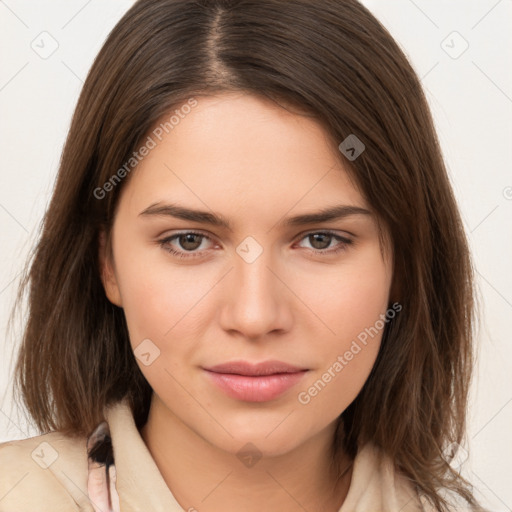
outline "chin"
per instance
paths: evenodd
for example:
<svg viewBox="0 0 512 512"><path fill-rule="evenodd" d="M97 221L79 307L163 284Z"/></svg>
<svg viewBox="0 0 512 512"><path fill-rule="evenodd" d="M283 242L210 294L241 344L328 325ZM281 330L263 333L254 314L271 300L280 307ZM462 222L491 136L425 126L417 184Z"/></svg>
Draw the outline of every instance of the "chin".
<svg viewBox="0 0 512 512"><path fill-rule="evenodd" d="M297 432L277 426L281 420L275 422L273 427L269 428L262 428L262 422L255 424L254 420L251 423L232 425L225 424L226 429L233 437L229 436L222 428L222 435L212 438L210 430L204 437L209 443L224 451L240 457L244 451L253 452L259 457L275 457L283 455L291 451L307 439Z"/></svg>

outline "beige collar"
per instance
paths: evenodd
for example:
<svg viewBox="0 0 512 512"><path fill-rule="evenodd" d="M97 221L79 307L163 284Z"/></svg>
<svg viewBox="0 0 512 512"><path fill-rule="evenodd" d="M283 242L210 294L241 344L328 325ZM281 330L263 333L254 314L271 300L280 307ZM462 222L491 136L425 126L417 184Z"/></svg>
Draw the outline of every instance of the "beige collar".
<svg viewBox="0 0 512 512"><path fill-rule="evenodd" d="M120 497L121 511L128 512L147 510L158 512L184 512L167 486L140 434L136 427L132 413L126 402L120 402L107 409L105 416L110 428L117 478L116 486ZM392 462L371 444L366 444L358 453L355 459L349 491L345 501L339 512L402 512L421 511L419 501L408 482L394 471Z"/></svg>

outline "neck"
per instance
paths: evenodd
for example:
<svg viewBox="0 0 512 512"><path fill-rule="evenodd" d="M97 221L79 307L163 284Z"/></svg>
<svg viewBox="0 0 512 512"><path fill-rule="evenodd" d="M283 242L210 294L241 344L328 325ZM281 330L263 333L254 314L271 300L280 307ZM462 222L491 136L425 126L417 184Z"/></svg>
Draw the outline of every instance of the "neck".
<svg viewBox="0 0 512 512"><path fill-rule="evenodd" d="M346 496L350 482L352 465L348 457L342 453L341 467L346 468L342 475L337 475L330 463L331 459L335 423L289 452L275 456L263 457L251 457L251 453L246 457L220 449L210 443L177 418L154 394L147 423L141 428L141 435L166 483L177 501L184 510L207 512L219 511L232 512L243 510L247 512L260 512L264 502L266 511L295 512L299 509L338 512Z"/></svg>

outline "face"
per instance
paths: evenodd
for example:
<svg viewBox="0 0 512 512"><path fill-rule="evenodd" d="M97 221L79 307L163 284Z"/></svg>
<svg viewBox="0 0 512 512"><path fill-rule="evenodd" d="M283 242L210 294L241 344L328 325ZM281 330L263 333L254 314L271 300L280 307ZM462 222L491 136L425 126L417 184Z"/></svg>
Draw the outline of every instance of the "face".
<svg viewBox="0 0 512 512"><path fill-rule="evenodd" d="M253 442L263 454L285 453L332 427L363 386L376 359L388 308L392 270L390 250L381 253L376 220L370 207L348 175L338 150L330 144L322 127L313 120L287 111L269 102L242 94L227 94L202 99L167 132L140 162L122 190L112 230L112 260L100 251L104 288L110 301L123 308L136 361L160 403L171 417L215 446L234 453L246 442ZM277 360L292 367L268 366L266 376L254 376L254 367L207 370L217 365L241 361L253 364ZM328 220L303 218L341 205L345 214ZM179 214L179 208L204 212L203 217Z"/></svg>

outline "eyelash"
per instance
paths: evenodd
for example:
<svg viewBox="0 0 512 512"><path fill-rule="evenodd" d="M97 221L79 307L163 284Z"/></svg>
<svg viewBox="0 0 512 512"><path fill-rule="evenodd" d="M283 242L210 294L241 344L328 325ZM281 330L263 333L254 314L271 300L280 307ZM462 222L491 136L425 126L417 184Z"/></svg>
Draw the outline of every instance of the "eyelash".
<svg viewBox="0 0 512 512"><path fill-rule="evenodd" d="M331 256L342 252L348 249L348 246L353 245L353 240L340 236L329 230L323 231L313 231L305 234L298 240L300 241L312 235L317 234L329 235L340 242L337 248L327 250L307 249L316 255L326 255ZM210 237L202 233L191 231L187 231L183 232L180 232L159 241L158 242L163 249L177 257L183 259L191 259L200 257L201 252L195 252L179 251L173 248L169 245L171 241L179 237L179 236L191 234L210 240Z"/></svg>

